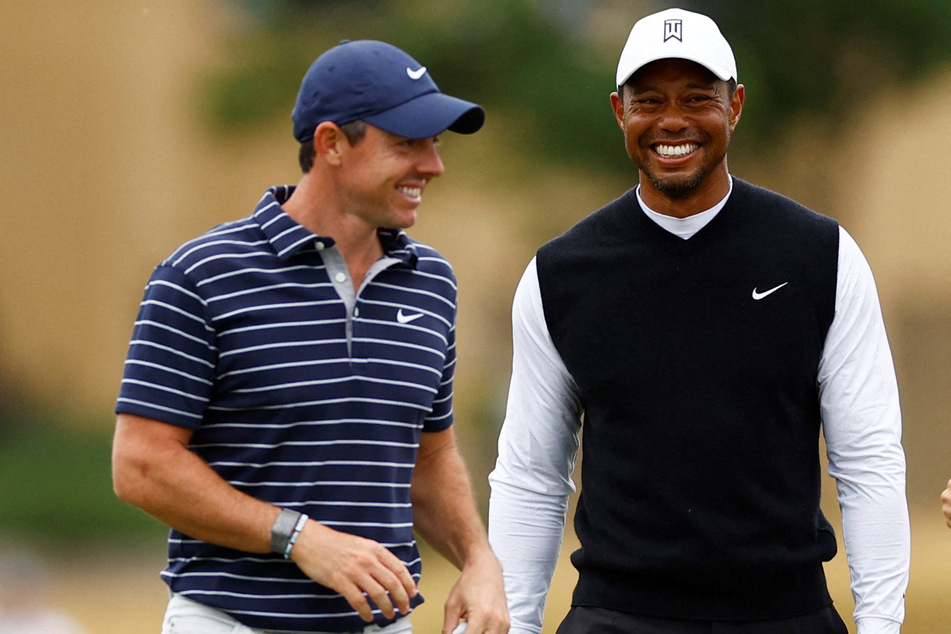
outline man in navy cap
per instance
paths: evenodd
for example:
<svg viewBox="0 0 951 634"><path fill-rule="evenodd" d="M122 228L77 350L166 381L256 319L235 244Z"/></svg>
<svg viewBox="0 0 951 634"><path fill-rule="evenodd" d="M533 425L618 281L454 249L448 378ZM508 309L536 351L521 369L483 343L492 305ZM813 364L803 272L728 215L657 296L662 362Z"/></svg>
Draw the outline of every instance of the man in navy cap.
<svg viewBox="0 0 951 634"><path fill-rule="evenodd" d="M455 345L456 283L450 264L435 250L408 237L427 184L445 171L435 144L445 129L469 135L483 126L484 112L480 106L441 93L425 67L397 47L377 41L343 42L318 58L304 77L292 116L303 175L297 185L268 189L250 217L221 225L176 249L152 274L136 321L117 404L112 476L118 496L171 526L168 565L161 575L172 592L162 632L411 632L409 613L424 600L416 588L422 566L413 529L462 570L445 606L444 634L466 624L469 634L506 633L508 625L500 565L491 552L451 427Z"/></svg>

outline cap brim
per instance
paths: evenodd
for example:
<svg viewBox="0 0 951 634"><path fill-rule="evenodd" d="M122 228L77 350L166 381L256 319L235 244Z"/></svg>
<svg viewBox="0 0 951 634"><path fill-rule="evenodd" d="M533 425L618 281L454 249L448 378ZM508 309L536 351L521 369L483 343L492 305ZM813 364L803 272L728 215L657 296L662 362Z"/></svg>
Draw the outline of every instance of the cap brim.
<svg viewBox="0 0 951 634"><path fill-rule="evenodd" d="M627 67L632 67L631 70L617 73L616 82L618 86L624 85L633 75L646 66L651 63L665 59L681 59L693 62L707 69L717 77L725 82L735 78L735 71L728 68L724 68L698 56L685 53L681 53L673 54L668 53L642 59L631 63Z"/></svg>
<svg viewBox="0 0 951 634"><path fill-rule="evenodd" d="M470 134L479 130L484 124L485 114L484 109L476 104L442 93L434 92L425 94L379 114L363 117L364 121L389 133L408 138L422 139L436 136L447 130L464 134Z"/></svg>

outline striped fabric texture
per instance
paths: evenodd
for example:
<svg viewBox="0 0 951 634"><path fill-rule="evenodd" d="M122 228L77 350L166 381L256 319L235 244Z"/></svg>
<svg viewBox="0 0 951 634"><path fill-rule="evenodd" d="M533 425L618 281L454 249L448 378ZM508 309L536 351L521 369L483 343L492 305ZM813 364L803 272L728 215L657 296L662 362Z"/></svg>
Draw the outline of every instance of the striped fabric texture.
<svg viewBox="0 0 951 634"><path fill-rule="evenodd" d="M456 281L450 265L439 253L398 231L379 230L386 255L352 298L352 283L330 255L337 252L331 238L316 236L291 219L280 206L294 188L277 186L265 194L251 217L219 226L178 249L155 269L145 291L130 345L116 410L195 430L190 447L230 484L256 498L305 513L329 527L377 540L396 554L418 581L421 565L413 531L410 486L421 431L442 431L452 424L452 384L455 362ZM174 592L227 612L248 626L275 631L356 632L367 626L338 594L307 579L293 563L278 556L252 555L204 543L172 530L169 539L169 565L162 575Z"/></svg>

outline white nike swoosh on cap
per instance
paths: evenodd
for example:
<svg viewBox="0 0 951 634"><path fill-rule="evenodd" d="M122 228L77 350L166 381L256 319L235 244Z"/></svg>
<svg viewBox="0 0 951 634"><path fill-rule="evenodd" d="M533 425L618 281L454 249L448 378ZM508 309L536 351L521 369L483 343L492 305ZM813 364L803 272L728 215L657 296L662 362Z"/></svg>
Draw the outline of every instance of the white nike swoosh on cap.
<svg viewBox="0 0 951 634"><path fill-rule="evenodd" d="M757 301L762 299L775 292L788 284L788 282L785 282L771 289L767 290L763 292L758 292L755 286L752 292L752 298Z"/></svg>
<svg viewBox="0 0 951 634"><path fill-rule="evenodd" d="M397 315L397 321L401 324L406 324L411 322L423 316L423 313L411 314L404 314L403 309L399 309Z"/></svg>
<svg viewBox="0 0 951 634"><path fill-rule="evenodd" d="M418 80L427 72L427 68L424 66L415 71L408 67L406 68L406 72L409 77L414 80Z"/></svg>

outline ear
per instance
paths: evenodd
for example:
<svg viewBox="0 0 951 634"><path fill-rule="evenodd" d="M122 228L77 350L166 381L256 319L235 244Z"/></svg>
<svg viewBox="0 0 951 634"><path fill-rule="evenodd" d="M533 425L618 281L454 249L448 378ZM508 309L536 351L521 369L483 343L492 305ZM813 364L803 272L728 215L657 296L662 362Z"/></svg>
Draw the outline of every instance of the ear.
<svg viewBox="0 0 951 634"><path fill-rule="evenodd" d="M745 87L743 84L739 84L735 89L731 103L730 122L730 132L732 133L739 122L744 102L745 102Z"/></svg>
<svg viewBox="0 0 951 634"><path fill-rule="evenodd" d="M624 110L623 97L617 92L612 92L610 97L613 113L619 126L623 131L624 127L623 122Z"/></svg>
<svg viewBox="0 0 951 634"><path fill-rule="evenodd" d="M349 142L341 129L335 123L329 122L323 122L316 127L314 135L314 144L316 157L320 158L331 165L339 165L341 159L343 155L350 146Z"/></svg>

